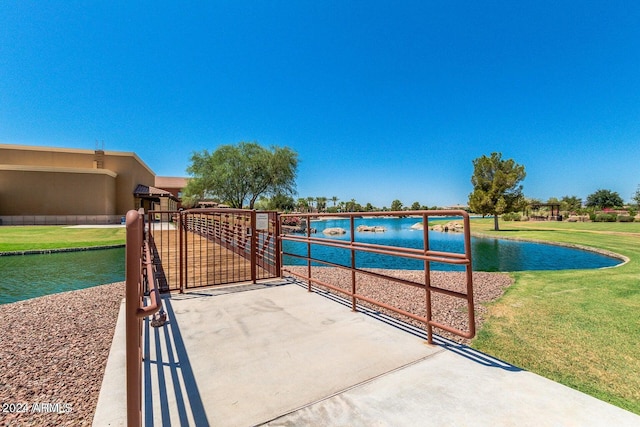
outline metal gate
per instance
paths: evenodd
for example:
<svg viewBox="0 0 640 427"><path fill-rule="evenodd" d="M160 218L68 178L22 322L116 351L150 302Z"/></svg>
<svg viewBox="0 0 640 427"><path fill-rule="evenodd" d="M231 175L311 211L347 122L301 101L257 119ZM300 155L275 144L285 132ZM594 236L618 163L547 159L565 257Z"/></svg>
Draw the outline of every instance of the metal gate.
<svg viewBox="0 0 640 427"><path fill-rule="evenodd" d="M260 212L253 210L229 209L197 209L178 211L148 211L148 237L154 260L160 291L183 290L191 288L259 280L280 276L280 262L277 248L278 224L276 211Z"/></svg>

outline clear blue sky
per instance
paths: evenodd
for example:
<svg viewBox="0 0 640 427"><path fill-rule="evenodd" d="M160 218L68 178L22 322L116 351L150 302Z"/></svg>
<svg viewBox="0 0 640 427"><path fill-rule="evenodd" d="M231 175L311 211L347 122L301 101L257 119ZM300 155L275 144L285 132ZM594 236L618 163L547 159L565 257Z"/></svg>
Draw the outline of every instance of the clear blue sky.
<svg viewBox="0 0 640 427"><path fill-rule="evenodd" d="M525 196L542 199L567 195L584 198L599 188L614 190L627 202L640 183L640 3L629 1L337 1L243 1L167 2L27 1L0 1L0 143L95 149L95 141L104 141L105 150L136 152L158 175L185 176L191 153L241 141L290 147L299 153L298 197L325 196L388 207L396 197L408 206L415 201L429 205L467 204L473 158L496 151L526 167Z"/></svg>

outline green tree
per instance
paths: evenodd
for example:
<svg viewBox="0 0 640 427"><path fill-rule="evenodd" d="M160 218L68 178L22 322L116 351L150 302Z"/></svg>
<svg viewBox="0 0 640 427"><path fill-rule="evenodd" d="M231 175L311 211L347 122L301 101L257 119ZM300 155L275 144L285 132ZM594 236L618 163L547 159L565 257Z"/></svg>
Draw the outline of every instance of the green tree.
<svg viewBox="0 0 640 427"><path fill-rule="evenodd" d="M235 208L242 208L248 200L249 209L253 209L256 201L260 196L272 196L278 194L288 196L294 194L298 160L296 152L286 147L273 147L267 149L254 142L241 142L236 145L223 145L210 154L206 149L201 152L194 152L191 157L191 163L187 170L193 177L185 189L185 193L188 199L215 197Z"/></svg>
<svg viewBox="0 0 640 427"><path fill-rule="evenodd" d="M607 208L622 207L624 204L624 202L618 193L610 190L604 189L600 189L595 192L591 194L587 197L586 206L591 207L603 209Z"/></svg>
<svg viewBox="0 0 640 427"><path fill-rule="evenodd" d="M316 200L318 212L324 212L326 209L327 197L321 196L317 197L316 196Z"/></svg>
<svg viewBox="0 0 640 427"><path fill-rule="evenodd" d="M390 209L392 210L390 211L401 211L403 207L403 205L401 201L397 199L396 199L392 201Z"/></svg>
<svg viewBox="0 0 640 427"><path fill-rule="evenodd" d="M632 196L632 200L635 202L636 206L636 207L640 209L640 185L639 185L636 191Z"/></svg>
<svg viewBox="0 0 640 427"><path fill-rule="evenodd" d="M582 200L575 196L563 196L560 202L561 204L561 210L569 212L569 213L574 212L579 212L582 207Z"/></svg>
<svg viewBox="0 0 640 427"><path fill-rule="evenodd" d="M415 201L411 206L410 210L420 210L421 208L421 206L419 202Z"/></svg>
<svg viewBox="0 0 640 427"><path fill-rule="evenodd" d="M358 212L362 211L362 206L358 203L357 203L355 199L351 199L351 200L345 203L345 210L348 212Z"/></svg>
<svg viewBox="0 0 640 427"><path fill-rule="evenodd" d="M469 195L469 205L472 211L484 215L494 215L494 230L499 231L498 215L517 211L523 208L525 201L520 183L526 175L524 166L516 164L513 159L503 160L501 153L493 152L490 157L483 156L473 161L474 170L471 180L475 190Z"/></svg>
<svg viewBox="0 0 640 427"><path fill-rule="evenodd" d="M297 208L299 212L308 212L309 206L307 200L304 198L298 198L297 203Z"/></svg>
<svg viewBox="0 0 640 427"><path fill-rule="evenodd" d="M306 198L308 206L309 212L313 212L313 204L315 200L315 198L310 196Z"/></svg>
<svg viewBox="0 0 640 427"><path fill-rule="evenodd" d="M275 210L281 212L290 212L294 210L296 206L296 203L292 197L290 196L278 193L274 195L270 198L260 197L260 203L261 201L260 209L267 210Z"/></svg>

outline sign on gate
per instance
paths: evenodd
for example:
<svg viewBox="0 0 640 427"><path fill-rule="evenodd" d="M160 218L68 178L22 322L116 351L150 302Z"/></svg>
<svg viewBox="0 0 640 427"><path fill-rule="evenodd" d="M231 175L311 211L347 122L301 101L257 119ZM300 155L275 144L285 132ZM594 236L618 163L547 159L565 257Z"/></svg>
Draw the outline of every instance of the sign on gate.
<svg viewBox="0 0 640 427"><path fill-rule="evenodd" d="M269 228L269 218L268 213L256 213L256 229L259 230L268 230Z"/></svg>

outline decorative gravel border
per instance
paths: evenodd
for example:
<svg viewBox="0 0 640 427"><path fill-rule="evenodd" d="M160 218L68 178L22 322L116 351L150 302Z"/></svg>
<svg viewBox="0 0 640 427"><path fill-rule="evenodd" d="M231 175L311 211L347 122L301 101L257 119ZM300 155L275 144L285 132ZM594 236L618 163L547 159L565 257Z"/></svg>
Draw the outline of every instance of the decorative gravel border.
<svg viewBox="0 0 640 427"><path fill-rule="evenodd" d="M61 293L0 305L0 322L3 326L0 339L0 426L83 426L92 424L106 364L120 307L125 294L124 281L80 290Z"/></svg>
<svg viewBox="0 0 640 427"><path fill-rule="evenodd" d="M357 293L422 317L426 317L425 291L418 287L401 284L363 274L357 274ZM476 329L479 330L483 322L487 310L485 304L498 299L514 281L507 273L473 272L474 298ZM432 314L435 321L465 331L469 329L466 301L438 293L432 293ZM349 270L332 267L312 267L312 278L349 291L351 283L351 274ZM466 292L466 273L460 272L431 271L431 285L460 292ZM366 269L419 283L424 283L424 271L417 270ZM424 323L359 300L360 304L422 329L426 329ZM435 328L434 333L460 343L467 344L471 341L442 330ZM301 275L307 275L307 266L285 266L288 270ZM338 292L330 290L330 292L338 294Z"/></svg>

